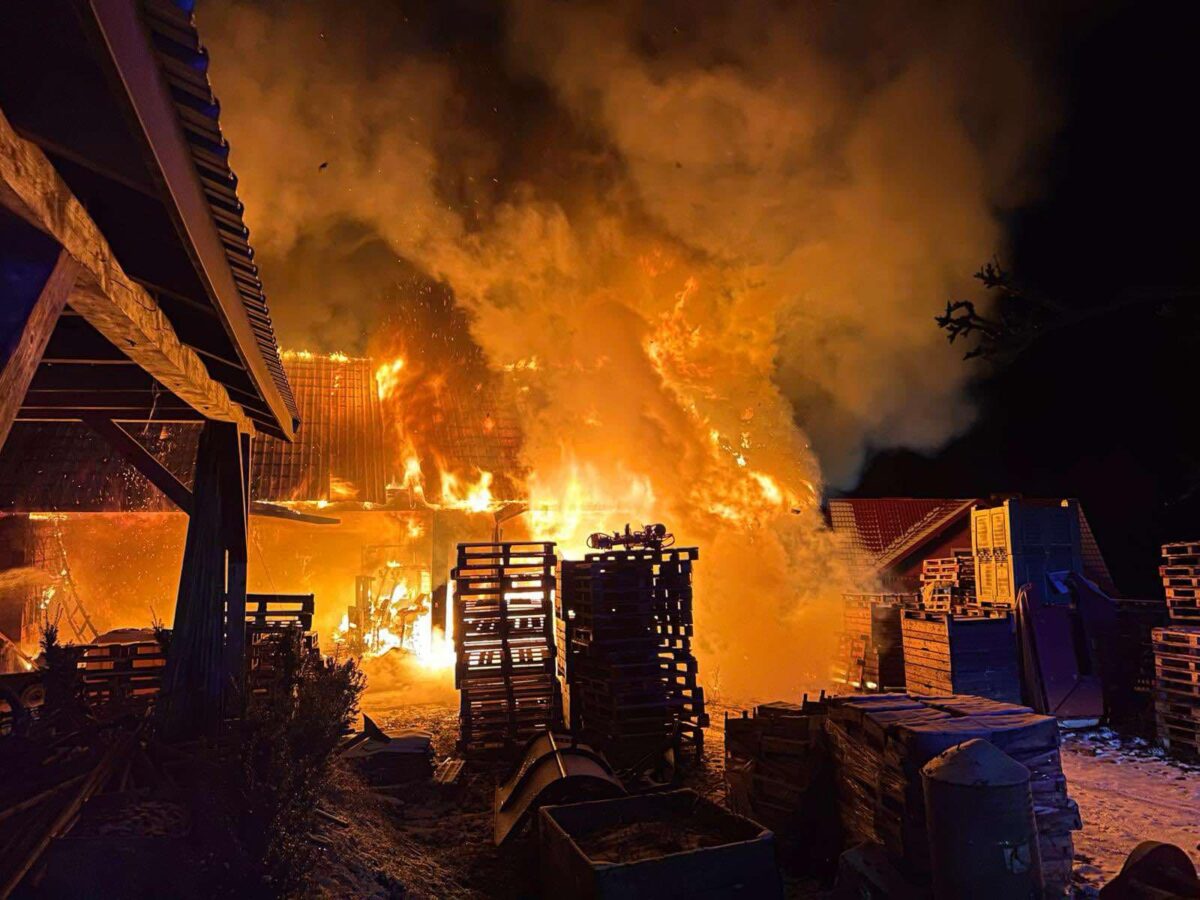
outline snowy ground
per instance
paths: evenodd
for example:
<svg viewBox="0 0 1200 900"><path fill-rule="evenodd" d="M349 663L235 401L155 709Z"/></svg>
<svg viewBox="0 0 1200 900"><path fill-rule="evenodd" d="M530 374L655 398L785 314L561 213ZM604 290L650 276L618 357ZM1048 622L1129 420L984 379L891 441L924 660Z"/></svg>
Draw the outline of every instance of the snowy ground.
<svg viewBox="0 0 1200 900"><path fill-rule="evenodd" d="M1094 897L1100 886L1117 874L1129 852L1142 840L1163 840L1184 847L1200 867L1200 767L1167 759L1161 751L1137 739L1125 740L1104 729L1064 736L1063 763L1070 793L1080 806L1084 830L1075 834L1077 886L1081 897ZM410 797L388 816L381 816L371 832L355 834L356 851L342 857L351 862L373 846L375 859L358 859L356 865L379 892L356 889L363 896L394 896L394 892L378 882L406 883L408 896L525 896L534 886L527 871L533 865L517 865L512 856L528 853L529 849L499 853L491 847L490 774L471 775L462 796L451 802ZM418 728L432 732L439 757L452 753L457 723L457 708L442 703L396 704L395 699L367 696L365 706L385 729ZM705 746L705 764L689 774L689 785L718 800L723 799L723 711L714 708ZM825 897L812 883L788 881L787 896L799 898ZM313 896L345 896L347 880L327 886ZM412 876L418 867L425 869L418 885Z"/></svg>
<svg viewBox="0 0 1200 900"><path fill-rule="evenodd" d="M1076 879L1086 897L1118 873L1128 853L1143 840L1155 840L1178 844L1200 867L1200 766L1189 765L1166 758L1162 751L1138 739L1123 740L1107 729L1068 735L1063 742L1063 766L1070 793L1080 807L1084 830L1075 834Z"/></svg>

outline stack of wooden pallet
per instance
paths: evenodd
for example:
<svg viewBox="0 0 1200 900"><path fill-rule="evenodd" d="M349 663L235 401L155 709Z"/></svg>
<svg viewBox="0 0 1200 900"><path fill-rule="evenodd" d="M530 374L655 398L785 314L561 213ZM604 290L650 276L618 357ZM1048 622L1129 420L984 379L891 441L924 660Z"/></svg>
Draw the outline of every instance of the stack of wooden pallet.
<svg viewBox="0 0 1200 900"><path fill-rule="evenodd" d="M1164 544L1162 548L1164 563L1160 568L1170 620L1182 624L1200 625L1200 541Z"/></svg>
<svg viewBox="0 0 1200 900"><path fill-rule="evenodd" d="M930 866L920 768L937 754L961 742L975 738L986 739L1027 767L1031 774L1031 793L1039 834L1044 896L1063 896L1070 883L1073 846L1071 832L1081 827L1077 806L1069 797L1061 766L1058 725L1055 718L1034 714L1026 707L975 697L954 696L924 697L896 694L832 698L827 723L838 787L839 803L846 843L869 842L883 845L893 863L917 885L928 877Z"/></svg>
<svg viewBox="0 0 1200 900"><path fill-rule="evenodd" d="M1155 656L1156 676L1155 705L1156 721L1159 738L1167 749L1175 755L1195 758L1200 756L1200 625L1173 625L1154 629L1152 638Z"/></svg>
<svg viewBox="0 0 1200 900"><path fill-rule="evenodd" d="M908 691L923 694L968 694L1009 702L1018 702L1021 696L1020 673L1014 622L1011 614L970 615L909 610L904 612L902 622L905 681Z"/></svg>
<svg viewBox="0 0 1200 900"><path fill-rule="evenodd" d="M843 595L843 628L840 640L840 647L832 675L835 681L859 691L883 691L903 688L905 676L900 618L903 609L917 607L919 598L914 594L848 594Z"/></svg>
<svg viewBox="0 0 1200 900"><path fill-rule="evenodd" d="M305 654L317 652L317 638L311 627L316 600L312 594L248 594L246 598L246 695L251 700L265 698L283 674L283 658L289 656L298 659Z"/></svg>
<svg viewBox="0 0 1200 900"><path fill-rule="evenodd" d="M85 646L77 663L83 699L92 710L104 710L106 715L119 711L141 710L153 703L160 691L166 656L162 646L152 637L140 639L118 640ZM139 629L134 632L145 634Z"/></svg>
<svg viewBox="0 0 1200 900"><path fill-rule="evenodd" d="M572 731L603 752L619 767L633 766L660 756L664 749L686 743L699 753L708 719L692 646L692 564L699 554L695 548L644 549L588 553L583 561L563 561L559 605L560 671L569 687L567 704Z"/></svg>
<svg viewBox="0 0 1200 900"><path fill-rule="evenodd" d="M776 830L793 830L806 813L811 813L810 792L824 780L824 722L828 707L823 700L809 701L806 696L801 704L778 701L757 706L752 714L725 720L725 773L731 808Z"/></svg>
<svg viewBox="0 0 1200 900"><path fill-rule="evenodd" d="M555 651L552 598L555 587L557 562L554 543L459 543L454 577L454 637L456 652L455 683L460 692L460 752L474 756L503 753L519 749L533 735L557 723L561 716L559 689L554 670Z"/></svg>
<svg viewBox="0 0 1200 900"><path fill-rule="evenodd" d="M1165 544L1162 548L1164 563L1160 570L1165 592L1169 624L1151 631L1155 668L1155 720L1160 741L1172 754L1191 758L1200 757L1200 598L1200 541Z"/></svg>
<svg viewBox="0 0 1200 900"><path fill-rule="evenodd" d="M952 556L924 560L922 564L921 583L921 608L933 611L959 611L975 599L975 563L970 549L955 549Z"/></svg>

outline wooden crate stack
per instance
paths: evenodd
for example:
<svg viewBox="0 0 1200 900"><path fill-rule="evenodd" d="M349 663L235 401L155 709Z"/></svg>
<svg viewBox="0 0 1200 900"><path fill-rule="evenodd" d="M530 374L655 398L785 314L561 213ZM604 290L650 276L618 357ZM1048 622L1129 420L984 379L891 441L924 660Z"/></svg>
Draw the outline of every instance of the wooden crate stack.
<svg viewBox="0 0 1200 900"><path fill-rule="evenodd" d="M933 611L959 611L975 599L975 562L970 549L953 549L952 556L924 560L922 565L921 582L921 608Z"/></svg>
<svg viewBox="0 0 1200 900"><path fill-rule="evenodd" d="M1164 586L1169 624L1152 630L1152 644L1155 666L1155 718L1159 739L1171 754L1192 758L1200 757L1200 589L1200 541L1167 543L1162 548L1164 563L1159 569Z"/></svg>
<svg viewBox="0 0 1200 900"><path fill-rule="evenodd" d="M861 692L887 691L904 687L904 666L900 619L902 609L918 606L918 594L856 594L848 593L843 596L843 625L839 651L832 674L833 680Z"/></svg>
<svg viewBox="0 0 1200 900"><path fill-rule="evenodd" d="M1028 707L969 696L928 697L885 694L832 698L826 724L835 770L839 808L846 845L867 842L883 845L890 860L917 886L929 878L930 862L920 770L925 763L947 748L974 738L986 739L1028 768L1042 864L1044 897L1064 896L1070 884L1073 855L1072 831L1081 827L1077 804L1068 796L1066 780L1062 772L1057 719L1035 714Z"/></svg>
<svg viewBox="0 0 1200 900"><path fill-rule="evenodd" d="M1160 568L1169 616L1173 623L1200 625L1200 541L1164 544L1162 548L1164 563Z"/></svg>
<svg viewBox="0 0 1200 900"><path fill-rule="evenodd" d="M477 757L516 751L533 735L557 724L562 715L559 688L555 673L555 650L552 598L556 584L557 560L552 542L510 542L502 543L459 543L454 571L454 639L456 651L455 683L460 692L460 753Z"/></svg>
<svg viewBox="0 0 1200 900"><path fill-rule="evenodd" d="M699 754L708 720L702 688L698 684L698 665L692 651L692 563L699 557L696 548L644 549L590 553L581 561L563 561L559 607L560 672L567 683L567 705L572 731L605 753L618 768L653 763L667 747L687 745Z"/></svg>
<svg viewBox="0 0 1200 900"><path fill-rule="evenodd" d="M757 706L751 716L744 711L740 718L725 718L725 767L727 790L731 809L777 830L795 830L811 810L811 793L825 782L824 722L827 711L825 700L810 701L806 696L800 704L778 701Z"/></svg>
<svg viewBox="0 0 1200 900"><path fill-rule="evenodd" d="M904 612L902 626L906 685L909 693L934 695L967 694L1008 702L1019 702L1021 695L1020 673L1014 622L1011 614L971 615L908 610Z"/></svg>

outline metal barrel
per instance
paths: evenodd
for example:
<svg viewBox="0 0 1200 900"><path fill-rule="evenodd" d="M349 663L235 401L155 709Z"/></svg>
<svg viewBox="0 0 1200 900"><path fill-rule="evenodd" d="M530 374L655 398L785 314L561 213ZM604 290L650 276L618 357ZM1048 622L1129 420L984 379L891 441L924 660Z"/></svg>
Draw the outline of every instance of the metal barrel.
<svg viewBox="0 0 1200 900"><path fill-rule="evenodd" d="M990 900L1037 900L1041 897L1040 857L1027 768L985 740L972 739L947 750L923 766L922 776L933 877L935 900Z"/></svg>

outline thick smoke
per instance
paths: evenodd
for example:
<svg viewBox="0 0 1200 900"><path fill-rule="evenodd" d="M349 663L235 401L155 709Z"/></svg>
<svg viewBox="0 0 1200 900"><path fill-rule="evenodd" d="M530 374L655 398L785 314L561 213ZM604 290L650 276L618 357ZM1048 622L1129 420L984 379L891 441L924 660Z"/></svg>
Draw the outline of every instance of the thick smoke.
<svg viewBox="0 0 1200 900"><path fill-rule="evenodd" d="M448 290L470 317L467 336L496 370L517 364L532 500L557 512L530 525L573 543L584 532L634 519L663 520L704 550L700 633L709 670L734 692L791 690L821 674L838 592L845 586L816 507L823 480L846 485L874 446L934 448L970 421L958 352L946 346L929 316L944 299L970 290L970 272L1002 242L995 211L1022 198L1027 161L1049 120L1012 22L962 3L901 11L894 4L680 3L563 3L530 0L505 6L214 2L201 15L243 197L283 343L358 352L423 344L439 328L422 311ZM615 509L597 522L589 509Z"/></svg>

